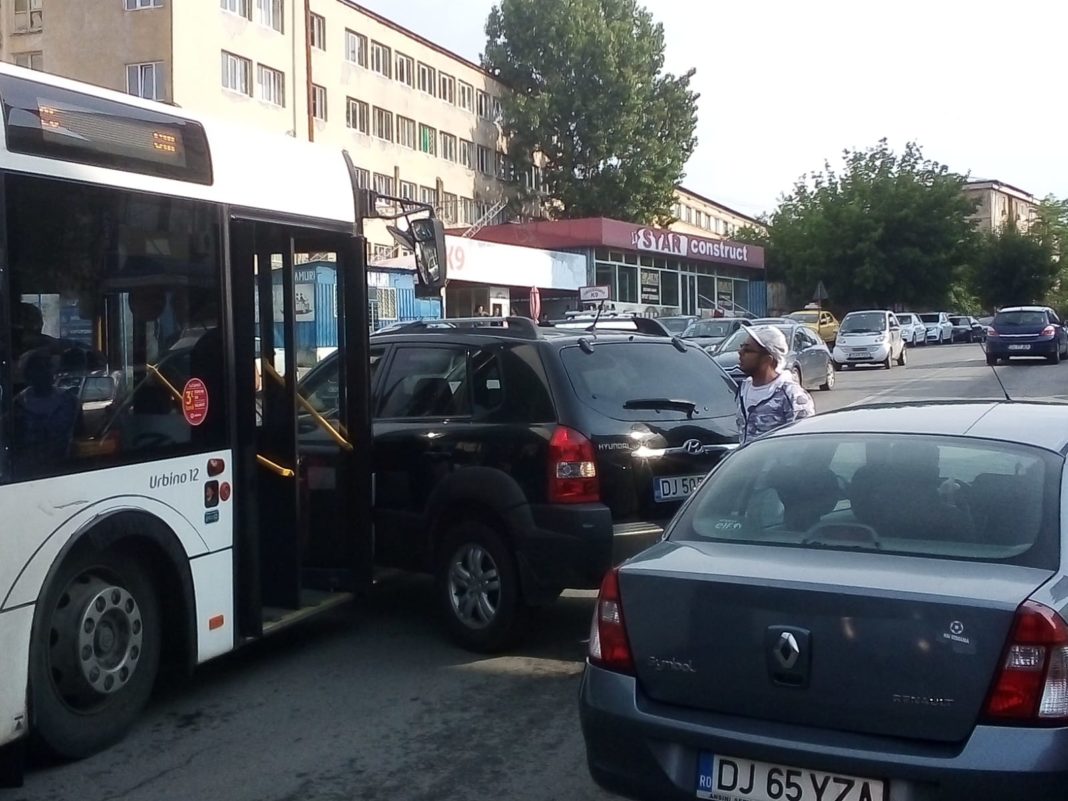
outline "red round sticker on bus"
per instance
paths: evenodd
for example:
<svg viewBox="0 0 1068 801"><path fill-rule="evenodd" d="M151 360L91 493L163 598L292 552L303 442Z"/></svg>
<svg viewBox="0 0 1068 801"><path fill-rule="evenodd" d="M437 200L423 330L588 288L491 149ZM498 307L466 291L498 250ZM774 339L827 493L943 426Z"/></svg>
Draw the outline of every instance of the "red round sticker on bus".
<svg viewBox="0 0 1068 801"><path fill-rule="evenodd" d="M203 381L198 378L191 378L185 385L182 395L183 399L183 412L186 420L192 426L199 426L205 421L209 406L209 397L207 389Z"/></svg>

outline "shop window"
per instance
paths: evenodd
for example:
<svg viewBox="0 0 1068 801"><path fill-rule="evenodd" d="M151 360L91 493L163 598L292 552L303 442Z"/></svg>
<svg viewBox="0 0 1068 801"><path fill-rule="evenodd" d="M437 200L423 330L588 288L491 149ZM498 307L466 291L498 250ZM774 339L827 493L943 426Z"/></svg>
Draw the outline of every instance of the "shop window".
<svg viewBox="0 0 1068 801"><path fill-rule="evenodd" d="M612 288L612 297L615 298L615 268L613 265L601 262L595 263L595 274L594 285L601 286L608 286Z"/></svg>
<svg viewBox="0 0 1068 801"><path fill-rule="evenodd" d="M707 309L713 308L715 304L716 291L715 278L711 276L702 276L697 277L697 285L698 293L697 304L698 308Z"/></svg>
<svg viewBox="0 0 1068 801"><path fill-rule="evenodd" d="M638 265L638 257L636 253L628 253L624 255L624 263L631 265Z"/></svg>
<svg viewBox="0 0 1068 801"><path fill-rule="evenodd" d="M623 263L624 259L622 252L616 251L610 251L608 260L617 263Z"/></svg>
<svg viewBox="0 0 1068 801"><path fill-rule="evenodd" d="M638 271L636 267L626 266L617 266L618 292L618 301L628 303L635 303L639 302L638 282Z"/></svg>
<svg viewBox="0 0 1068 801"><path fill-rule="evenodd" d="M671 271L663 271L660 273L661 295L661 305L666 306L679 307L679 273Z"/></svg>

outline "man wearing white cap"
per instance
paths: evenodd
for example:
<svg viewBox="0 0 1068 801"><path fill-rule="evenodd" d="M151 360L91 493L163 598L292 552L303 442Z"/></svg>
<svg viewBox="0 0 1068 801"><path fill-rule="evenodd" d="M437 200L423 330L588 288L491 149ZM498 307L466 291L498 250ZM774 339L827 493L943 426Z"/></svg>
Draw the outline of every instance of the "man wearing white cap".
<svg viewBox="0 0 1068 801"><path fill-rule="evenodd" d="M740 443L745 443L787 423L815 414L814 403L808 392L798 384L791 373L784 373L783 368L788 351L786 339L781 330L774 326L754 326L746 329L749 335L745 342L738 349L740 370L747 376L739 390L737 415Z"/></svg>

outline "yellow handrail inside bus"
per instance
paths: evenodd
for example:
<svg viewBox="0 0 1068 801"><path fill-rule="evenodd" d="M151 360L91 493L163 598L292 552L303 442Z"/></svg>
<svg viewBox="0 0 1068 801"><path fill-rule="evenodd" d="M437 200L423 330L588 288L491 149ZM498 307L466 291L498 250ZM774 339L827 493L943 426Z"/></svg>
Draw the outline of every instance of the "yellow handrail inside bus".
<svg viewBox="0 0 1068 801"><path fill-rule="evenodd" d="M159 370L156 365L146 364L146 368L167 388L179 405L183 404L183 397L180 391L175 388L163 374Z"/></svg>
<svg viewBox="0 0 1068 801"><path fill-rule="evenodd" d="M341 447L351 452L354 446L346 439L347 433L343 426L339 425L337 429L327 420L302 396L298 392L297 401L301 408L308 413L319 426ZM272 365L261 359L262 368L267 375L280 384L284 385L285 381L283 377L279 375Z"/></svg>
<svg viewBox="0 0 1068 801"><path fill-rule="evenodd" d="M291 478L296 475L293 470L282 466L272 461L261 455L257 454L257 459L258 463L280 476L286 478Z"/></svg>

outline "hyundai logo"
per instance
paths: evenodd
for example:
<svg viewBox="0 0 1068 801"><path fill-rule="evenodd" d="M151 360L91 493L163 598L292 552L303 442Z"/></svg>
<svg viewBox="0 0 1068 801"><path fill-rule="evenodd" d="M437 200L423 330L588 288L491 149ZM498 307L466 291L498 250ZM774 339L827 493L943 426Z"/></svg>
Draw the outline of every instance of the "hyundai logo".
<svg viewBox="0 0 1068 801"><path fill-rule="evenodd" d="M697 439L690 439L684 443L683 448L685 452L691 455L700 455L704 450L704 445Z"/></svg>
<svg viewBox="0 0 1068 801"><path fill-rule="evenodd" d="M797 663L801 653L799 644L793 633L787 631L782 633L773 649L774 656L777 662L781 665L783 669L789 670L793 668Z"/></svg>

